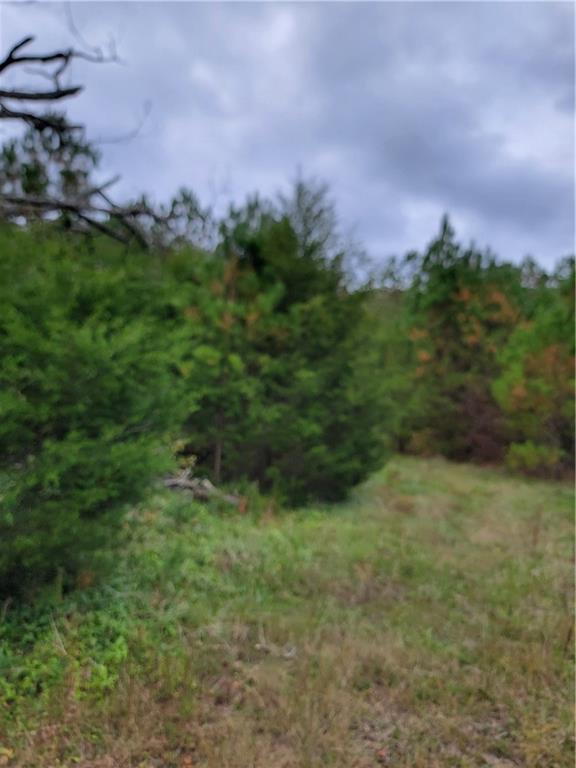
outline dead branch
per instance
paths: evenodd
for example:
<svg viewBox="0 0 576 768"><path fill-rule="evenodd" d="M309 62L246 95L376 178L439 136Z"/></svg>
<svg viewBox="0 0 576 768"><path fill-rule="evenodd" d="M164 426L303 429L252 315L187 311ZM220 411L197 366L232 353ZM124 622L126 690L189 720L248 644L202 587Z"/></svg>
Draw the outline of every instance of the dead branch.
<svg viewBox="0 0 576 768"><path fill-rule="evenodd" d="M194 498L201 501L208 501L215 498L238 507L241 501L240 497L233 495L227 494L213 485L210 480L191 477L190 469L186 469L178 476L165 479L164 483L165 487L181 489L189 491L193 494Z"/></svg>
<svg viewBox="0 0 576 768"><path fill-rule="evenodd" d="M83 86L75 86L66 88L59 88L49 91L44 91L26 90L22 91L14 89L0 89L0 99L6 99L24 101L53 101L68 98L76 95L81 92Z"/></svg>
<svg viewBox="0 0 576 768"><path fill-rule="evenodd" d="M171 226L179 219L177 210L156 210L144 200L139 204L117 205L106 192L119 178L115 177L103 184L82 189L72 194L52 191L41 197L29 194L22 189L0 190L0 215L14 221L60 213L67 215L70 227L76 231L96 230L123 243L135 242L145 249L151 247L158 231L171 233ZM49 81L36 88L15 86L0 88L0 120L10 120L21 123L39 134L49 131L58 136L62 145L83 139L84 126L72 124L64 114L36 111L34 104L50 104L76 97L83 89L82 85L62 85L60 79L73 60L78 59L99 63L119 61L114 49L109 57L99 49L93 48L88 52L71 47L46 53L31 53L27 50L36 38L30 35L17 42L0 61L0 78L5 73L39 76ZM78 33L71 18L71 28L78 38ZM35 65L31 73L29 65Z"/></svg>
<svg viewBox="0 0 576 768"><path fill-rule="evenodd" d="M76 124L67 123L64 125L61 120L58 120L48 114L42 114L38 115L28 111L18 110L11 109L0 103L0 119L13 120L19 121L39 131L50 129L62 134L68 131L77 131L83 127Z"/></svg>
<svg viewBox="0 0 576 768"><path fill-rule="evenodd" d="M155 219L155 215L152 210L131 207L125 208L116 205L113 210L102 206L96 206L84 201L76 201L5 194L0 196L0 212L6 217L11 218L42 213L66 213L70 214L91 227L124 244L135 240L144 248L149 248L149 241L136 222L137 217L147 217ZM104 215L117 222L129 233L125 235L112 228L100 217Z"/></svg>
<svg viewBox="0 0 576 768"><path fill-rule="evenodd" d="M34 42L35 36L27 36L15 44L0 62L0 76L9 70L30 73L30 69L26 65L33 64L41 66L31 73L50 81L49 87L0 89L0 120L19 120L39 131L48 128L61 132L80 129L80 126L57 122L45 115L31 110L14 110L4 102L53 102L67 99L77 95L83 90L81 85L61 86L60 78L74 59L80 59L97 63L113 62L118 60L115 53L107 57L100 51L89 53L73 48L45 53L19 53ZM57 65L54 69L50 65Z"/></svg>
<svg viewBox="0 0 576 768"><path fill-rule="evenodd" d="M74 59L80 59L93 62L117 61L116 53L106 56L99 50L92 54L77 49L71 48L64 50L60 50L47 54L28 54L21 56L15 55L18 51L34 42L36 36L27 36L13 46L5 57L0 63L0 74L7 69L14 66L33 63L44 64L50 64L56 62L60 62L60 67L57 74L63 73L62 65L66 66Z"/></svg>

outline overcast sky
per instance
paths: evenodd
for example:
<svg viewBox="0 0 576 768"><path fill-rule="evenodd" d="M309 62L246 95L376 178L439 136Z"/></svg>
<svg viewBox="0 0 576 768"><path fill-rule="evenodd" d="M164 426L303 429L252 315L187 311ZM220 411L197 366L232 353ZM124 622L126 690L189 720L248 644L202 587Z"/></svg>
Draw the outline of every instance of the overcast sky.
<svg viewBox="0 0 576 768"><path fill-rule="evenodd" d="M125 64L76 64L75 79L87 86L69 111L86 123L93 137L112 138L137 126L149 102L151 110L138 135L129 142L103 145L105 167L124 176L118 193L151 192L158 199L167 199L181 184L193 188L204 202L222 205L229 199L240 200L251 190L271 195L291 181L298 171L329 181L341 218L375 260L424 246L436 232L442 212L450 212L461 238L489 246L503 258L517 260L530 253L547 266L574 249L574 7L572 3L538 2L306 3L76 2L70 6L76 27L90 45L105 45L112 37ZM65 4L44 2L0 5L0 45L4 50L23 34L36 34L38 49L71 42Z"/></svg>

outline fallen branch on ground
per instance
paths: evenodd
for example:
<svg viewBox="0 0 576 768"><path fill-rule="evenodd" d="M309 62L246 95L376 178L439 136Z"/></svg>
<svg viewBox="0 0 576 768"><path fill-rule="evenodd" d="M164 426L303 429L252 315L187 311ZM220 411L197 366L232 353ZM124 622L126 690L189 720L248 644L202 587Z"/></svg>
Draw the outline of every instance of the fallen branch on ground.
<svg viewBox="0 0 576 768"><path fill-rule="evenodd" d="M169 488L177 488L189 491L193 494L194 498L204 502L213 499L218 499L235 506L240 506L241 498L235 495L228 494L215 487L207 478L198 478L192 477L190 469L186 469L177 476L166 478L163 484Z"/></svg>

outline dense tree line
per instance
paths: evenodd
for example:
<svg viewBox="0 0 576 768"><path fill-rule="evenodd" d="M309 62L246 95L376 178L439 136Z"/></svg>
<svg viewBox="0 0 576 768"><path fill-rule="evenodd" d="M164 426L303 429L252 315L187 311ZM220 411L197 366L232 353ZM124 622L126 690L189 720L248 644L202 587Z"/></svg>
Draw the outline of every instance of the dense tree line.
<svg viewBox="0 0 576 768"><path fill-rule="evenodd" d="M573 465L573 260L566 260L550 275L530 261L520 265L502 264L488 254L458 245L447 221L424 255L411 254L382 285L351 286L342 265L344 253L313 237L334 213L323 193L300 182L286 205L253 200L221 222L218 242L211 252L188 244L153 256L98 235L87 241L46 222L21 228L9 223L0 230L0 493L2 498L0 568L4 592L60 574L66 578L94 565L94 555L115 540L128 505L139 500L155 480L180 464L229 487L248 481L290 504L339 499L383 462L390 449L467 461L506 463L511 469L551 477L564 475ZM310 201L315 227L305 240L297 222Z"/></svg>
<svg viewBox="0 0 576 768"><path fill-rule="evenodd" d="M559 476L572 470L574 458L574 410L573 387L574 342L574 257L564 258L550 274L529 258L520 264L503 263L490 252L460 245L447 218L443 219L440 232L423 254L413 253L389 268L383 289L376 294L372 305L389 369L391 395L397 405L394 436L396 449L431 455L438 454L460 461L505 463L512 469L543 476Z"/></svg>

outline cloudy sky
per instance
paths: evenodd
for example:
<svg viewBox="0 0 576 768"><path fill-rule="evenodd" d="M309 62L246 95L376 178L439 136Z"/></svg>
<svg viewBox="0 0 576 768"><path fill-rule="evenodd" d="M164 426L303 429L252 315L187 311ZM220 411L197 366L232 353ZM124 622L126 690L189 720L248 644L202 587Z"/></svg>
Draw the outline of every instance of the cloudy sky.
<svg viewBox="0 0 576 768"><path fill-rule="evenodd" d="M74 75L87 89L69 109L73 116L86 122L93 137L111 139L135 128L149 106L149 113L136 137L127 142L103 144L106 167L122 173L121 195L147 191L164 200L181 185L192 187L205 202L221 206L256 189L268 195L287 185L297 172L329 181L344 225L363 243L374 260L424 246L436 231L441 214L447 210L464 239L491 246L501 257L517 260L530 253L547 266L574 248L574 5L554 2L372 2L309 3L77 2L68 5L45 2L0 5L0 46L4 50L23 34L36 33L38 49L71 42L68 14L88 44L104 46L112 38L124 63L101 65L77 64Z"/></svg>

